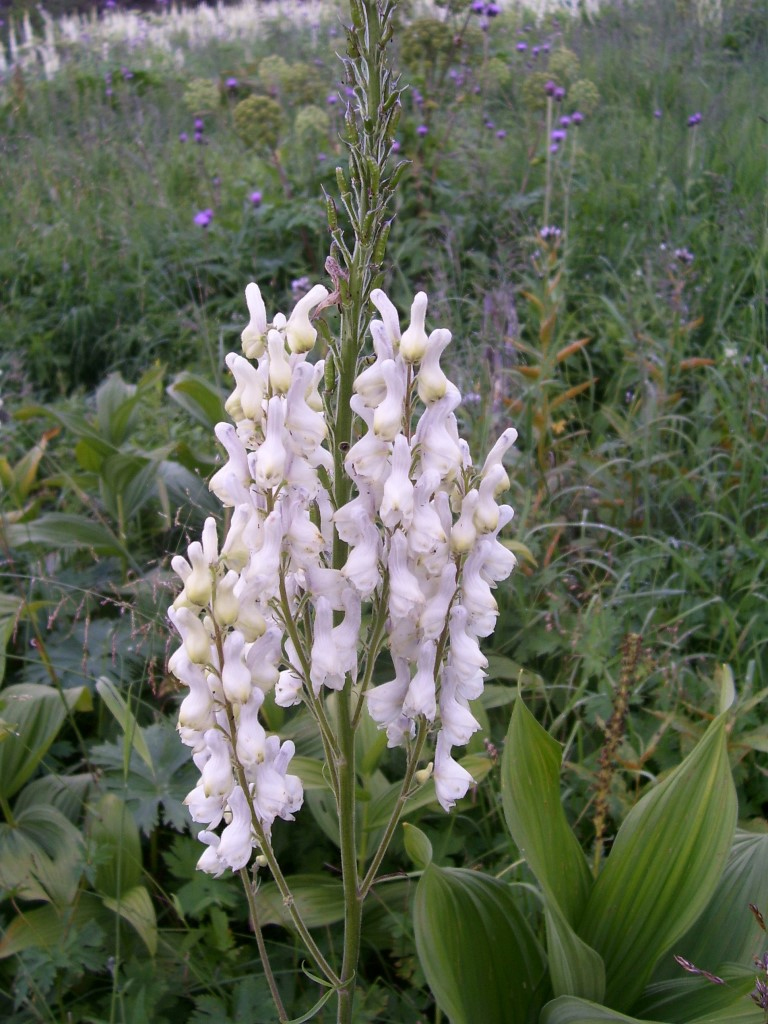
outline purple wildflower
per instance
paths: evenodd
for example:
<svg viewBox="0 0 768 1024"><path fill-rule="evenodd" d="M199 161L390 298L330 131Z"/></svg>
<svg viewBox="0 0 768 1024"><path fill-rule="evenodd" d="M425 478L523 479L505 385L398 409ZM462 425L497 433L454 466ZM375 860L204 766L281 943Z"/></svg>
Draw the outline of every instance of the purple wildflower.
<svg viewBox="0 0 768 1024"><path fill-rule="evenodd" d="M327 158L325 152L318 152L316 158L318 162L324 162Z"/></svg>
<svg viewBox="0 0 768 1024"><path fill-rule="evenodd" d="M568 115L564 115L559 118L559 123L562 128L566 128L570 126L572 122L572 117Z"/></svg>
<svg viewBox="0 0 768 1024"><path fill-rule="evenodd" d="M694 127L699 124L702 120L702 116L701 112L697 112L689 116L687 123L690 128Z"/></svg>
<svg viewBox="0 0 768 1024"><path fill-rule="evenodd" d="M550 80L545 83L544 89L547 96L554 96L557 87L555 81Z"/></svg>
<svg viewBox="0 0 768 1024"><path fill-rule="evenodd" d="M253 207L257 207L261 205L262 199L262 192L256 190L249 194L249 199Z"/></svg>
<svg viewBox="0 0 768 1024"><path fill-rule="evenodd" d="M227 77L225 84L226 88L232 90L237 89L239 84L237 77Z"/></svg>
<svg viewBox="0 0 768 1024"><path fill-rule="evenodd" d="M486 6L485 13L487 17L492 18L497 16L501 13L501 9L499 5L495 3L488 3Z"/></svg>
<svg viewBox="0 0 768 1024"><path fill-rule="evenodd" d="M584 120L584 115L579 111L574 111L571 115L571 123L576 126L582 124Z"/></svg>
<svg viewBox="0 0 768 1024"><path fill-rule="evenodd" d="M391 153L399 153L401 149L401 143L397 140L393 140L391 147Z"/></svg>
<svg viewBox="0 0 768 1024"><path fill-rule="evenodd" d="M691 264L694 260L694 256L692 252L686 248L679 248L674 250L673 256L676 260L686 266Z"/></svg>
<svg viewBox="0 0 768 1024"><path fill-rule="evenodd" d="M194 135L194 139L197 144L203 144L204 140L204 136L202 131L195 131Z"/></svg>
<svg viewBox="0 0 768 1024"><path fill-rule="evenodd" d="M528 49L528 45L525 41L521 41L516 44L516 50L519 52L526 52Z"/></svg>
<svg viewBox="0 0 768 1024"><path fill-rule="evenodd" d="M505 138L506 138L507 134L506 130L503 129L499 129L496 133L496 137L501 140Z"/></svg>
<svg viewBox="0 0 768 1024"><path fill-rule="evenodd" d="M198 211L194 218L194 223L198 226L205 229L208 227L212 220L214 215L212 209L208 208L204 210Z"/></svg>
<svg viewBox="0 0 768 1024"><path fill-rule="evenodd" d="M559 143L565 141L567 137L567 132L562 129L556 129L551 132L550 138L553 143Z"/></svg>
<svg viewBox="0 0 768 1024"><path fill-rule="evenodd" d="M564 99L566 90L562 87L559 86L554 89L553 97L556 102L560 102Z"/></svg>
<svg viewBox="0 0 768 1024"><path fill-rule="evenodd" d="M662 117L662 113L661 109L658 109L658 108L654 110L654 115L653 113L654 118L659 119Z"/></svg>
<svg viewBox="0 0 768 1024"><path fill-rule="evenodd" d="M327 95L326 101L328 105L334 105L338 103L339 99L338 94L332 93Z"/></svg>
<svg viewBox="0 0 768 1024"><path fill-rule="evenodd" d="M185 144L188 140L188 134L185 132L181 132L179 135L179 142L183 144L184 142Z"/></svg>
<svg viewBox="0 0 768 1024"><path fill-rule="evenodd" d="M429 130L427 125L421 124L416 129L417 133L421 138L427 135Z"/></svg>
<svg viewBox="0 0 768 1024"><path fill-rule="evenodd" d="M194 127L196 132L203 132L204 128L204 121L200 118L196 118L194 122Z"/></svg>

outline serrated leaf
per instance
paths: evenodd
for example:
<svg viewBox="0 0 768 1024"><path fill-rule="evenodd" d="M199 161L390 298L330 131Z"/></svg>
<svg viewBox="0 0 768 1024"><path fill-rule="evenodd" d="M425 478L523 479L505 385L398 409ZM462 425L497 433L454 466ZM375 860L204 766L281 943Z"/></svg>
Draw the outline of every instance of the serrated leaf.
<svg viewBox="0 0 768 1024"><path fill-rule="evenodd" d="M431 863L422 875L417 887L414 908L415 939L420 962L437 1003L453 1024L523 1024L533 1018L539 985L545 972L545 957L527 921L518 908L512 889L501 881L475 871L439 867Z"/></svg>
<svg viewBox="0 0 768 1024"><path fill-rule="evenodd" d="M10 731L0 746L0 795L8 801L31 777L53 742L66 719L68 710L84 710L90 707L91 699L86 686L59 691L49 686L33 684L19 684L0 690L0 716L8 724Z"/></svg>
<svg viewBox="0 0 768 1024"><path fill-rule="evenodd" d="M592 881L583 853L565 817L560 796L561 747L536 721L519 698L515 703L502 757L501 790L505 818L512 837L544 891L549 904L555 903L568 923L575 927L588 898Z"/></svg>
<svg viewBox="0 0 768 1024"><path fill-rule="evenodd" d="M728 761L725 730L726 718L722 715L713 721L701 741L677 768L635 805L621 826L607 860L593 888L578 928L580 936L602 955L606 969L606 1003L622 1011L629 1010L642 991L660 957L676 943L701 914L713 894L726 863L735 830L737 801Z"/></svg>

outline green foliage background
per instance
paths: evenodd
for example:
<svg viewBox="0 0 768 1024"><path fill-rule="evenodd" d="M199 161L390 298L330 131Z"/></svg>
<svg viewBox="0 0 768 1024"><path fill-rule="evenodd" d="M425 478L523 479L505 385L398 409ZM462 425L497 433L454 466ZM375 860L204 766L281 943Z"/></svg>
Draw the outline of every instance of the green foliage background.
<svg viewBox="0 0 768 1024"><path fill-rule="evenodd" d="M567 827L590 864L595 858L595 804L601 796L605 849L633 807L691 751L716 713L724 672L732 672L737 694L726 737L741 826L733 856L766 828L766 426L768 387L766 345L768 18L757 0L724 0L722 22L699 21L696 4L609 5L596 16L545 18L509 9L483 26L464 3L441 4L415 22L406 4L396 42L407 90L398 138L409 161L390 238L386 289L404 313L419 287L430 295L429 323L454 331L450 372L465 394L462 426L476 452L512 421L522 435L511 470L518 574L498 593L502 617L488 648L491 675L479 714L485 726L466 752L479 788L446 820L427 785L408 811L429 842L434 870L478 869L517 884L513 904L530 925L532 958L549 927L505 818L500 761L517 688L564 759L555 767ZM213 39L174 62L166 51L68 43L60 70L47 81L33 61L0 81L0 337L0 559L0 671L0 889L0 1015L5 1021L274 1020L236 880L195 874L198 851L182 803L195 773L173 730L180 695L165 669L169 641L164 612L175 586L168 561L218 508L204 485L218 459L213 435L229 386L222 357L239 344L245 283L257 280L271 309L287 309L308 280L323 280L329 241L322 190L336 194L335 166L345 162L339 22L332 5L315 30L275 18L254 47ZM413 933L414 863L398 836L388 865L393 877L373 892L365 923L359 1021L440 1020ZM336 949L341 908L317 746L305 720L272 706L268 724L296 742L308 797L298 821L275 831L275 842L325 949ZM305 1012L317 996L267 880L261 894L268 939L293 1014ZM361 734L370 770L359 780L373 831L400 763L372 726ZM726 871L720 916L674 951L711 957L724 921L739 921L766 886L759 871L746 894ZM579 108L585 119L552 154L547 130ZM761 938L755 931L729 938L748 968ZM548 126L545 84L551 79L567 90ZM21 721L18 694L34 694L34 712ZM627 636L641 637L637 658L626 661ZM207 229L193 218L212 210Z"/></svg>

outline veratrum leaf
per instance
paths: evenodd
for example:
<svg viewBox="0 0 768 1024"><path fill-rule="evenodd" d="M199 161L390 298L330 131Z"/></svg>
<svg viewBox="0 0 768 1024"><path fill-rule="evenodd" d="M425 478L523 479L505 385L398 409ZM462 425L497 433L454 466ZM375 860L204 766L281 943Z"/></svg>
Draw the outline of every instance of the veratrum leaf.
<svg viewBox="0 0 768 1024"><path fill-rule="evenodd" d="M537 990L545 971L545 957L530 927L518 908L512 890L504 883L490 876L463 869L442 868L430 863L417 885L414 909L415 940L421 965L437 1002L453 1024L523 1024L534 1017Z"/></svg>
<svg viewBox="0 0 768 1024"><path fill-rule="evenodd" d="M90 821L90 833L98 852L94 888L104 896L117 899L139 885L142 877L141 852L139 833L133 817L124 802L113 794L106 794L98 803L92 813Z"/></svg>
<svg viewBox="0 0 768 1024"><path fill-rule="evenodd" d="M679 977L649 985L634 1008L635 1012L647 1016L669 1020L682 1024L696 1020L720 1020L729 1021L745 1006L757 1012L757 1021L763 1024L764 1018L756 1006L747 998L755 986L755 971L733 964L716 972L727 983L723 985L715 984L704 978L688 975L675 963L679 973Z"/></svg>
<svg viewBox="0 0 768 1024"><path fill-rule="evenodd" d="M700 916L714 892L726 863L735 830L737 802L727 756L725 728L726 715L716 717L699 743L683 762L665 779L638 802L622 824L605 865L594 886L578 929L580 936L603 956L606 970L606 1003L620 1011L629 1010L644 988L657 962Z"/></svg>
<svg viewBox="0 0 768 1024"><path fill-rule="evenodd" d="M85 710L91 707L90 694L86 687L66 689L60 692L53 687L37 684L19 684L0 690L0 716L6 724L7 734L0 746L0 794L6 800L19 790L32 775L56 737L67 715L67 710Z"/></svg>
<svg viewBox="0 0 768 1024"><path fill-rule="evenodd" d="M547 951L552 988L555 996L566 995L589 999L599 1003L603 1001L605 990L605 969L603 961L599 954L580 939L561 913L554 900L549 900L546 905L545 916L547 935Z"/></svg>
<svg viewBox="0 0 768 1024"><path fill-rule="evenodd" d="M339 879L323 875L306 875L288 876L287 881L296 905L309 928L324 927L344 919L344 899L342 883ZM259 886L256 896L259 922L260 926L275 924L292 927L292 920L285 905L283 898L274 882L265 882Z"/></svg>
<svg viewBox="0 0 768 1024"><path fill-rule="evenodd" d="M751 902L764 912L768 911L768 833L755 833L737 830L726 866L712 898L696 923L675 945L673 953L677 953L701 968L719 975L722 963L750 963L753 956L764 947L764 934L747 906ZM679 968L671 955L658 966L653 980L679 978Z"/></svg>
<svg viewBox="0 0 768 1024"><path fill-rule="evenodd" d="M584 856L565 816L561 800L559 776L562 755L560 745L538 724L519 696L515 703L502 757L501 782L504 813L512 837L545 892L548 902L554 901L567 922L575 926L587 901L592 881Z"/></svg>
<svg viewBox="0 0 768 1024"><path fill-rule="evenodd" d="M133 888L126 892L119 898L103 897L104 906L116 913L133 926L146 946L149 953L154 956L157 950L157 925L155 913L149 893L145 887L141 885Z"/></svg>
<svg viewBox="0 0 768 1024"><path fill-rule="evenodd" d="M664 1022L645 1020L628 1016L595 1003L574 997L562 996L547 1004L543 1009L539 1019L539 1024L664 1024Z"/></svg>

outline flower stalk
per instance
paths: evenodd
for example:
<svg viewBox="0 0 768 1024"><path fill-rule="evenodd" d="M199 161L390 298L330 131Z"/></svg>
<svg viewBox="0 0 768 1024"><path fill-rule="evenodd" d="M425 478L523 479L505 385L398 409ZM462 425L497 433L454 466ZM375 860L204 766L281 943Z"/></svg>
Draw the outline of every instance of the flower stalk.
<svg viewBox="0 0 768 1024"><path fill-rule="evenodd" d="M217 424L216 435L228 457L210 480L209 487L231 513L223 538L213 517L206 521L201 538L171 562L183 585L168 615L182 642L168 666L189 691L179 711L179 732L202 776L186 802L206 847L197 867L218 876L228 869L240 873L258 937L258 894L246 873L250 863L269 870L307 951L336 994L336 1024L352 1024L361 945L363 901L376 880L414 787L433 777L437 801L447 811L465 796L474 779L451 755L480 727L469 706L481 694L487 666L479 641L493 631L498 611L492 589L513 570L515 558L498 537L514 513L497 500L510 483L502 461L517 435L507 428L482 465L475 468L454 416L462 395L439 366L451 333L443 327L427 332L427 294L414 296L407 327L381 287L392 197L406 165L392 165L392 145L400 107L398 84L387 63L387 44L393 32L395 0L352 0L345 73L354 96L346 115L349 174L337 168L340 198L349 223L346 238L333 199L326 198L332 245L327 264L333 290L317 283L288 315L268 315L257 284L245 288L250 321L242 333L242 352L226 356L236 386L224 405L233 422ZM266 733L260 711L268 693L278 706L311 716L320 733L328 782L336 803L340 865L345 911L341 968L329 964L306 926L274 851L270 832L276 819L292 820L303 804L302 782L288 771L295 745ZM356 828L360 775L356 761L357 731L365 713L386 733L389 748L405 747L405 769L392 812L372 855ZM340 330L334 336L319 314L330 304L340 307ZM327 344L327 359L312 360L319 331ZM395 678L376 683L383 655ZM265 958L266 983L276 992L274 975ZM430 764L419 772L426 750L434 744ZM281 1021L286 1015L278 994L275 1001Z"/></svg>

